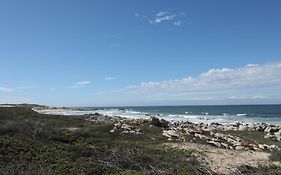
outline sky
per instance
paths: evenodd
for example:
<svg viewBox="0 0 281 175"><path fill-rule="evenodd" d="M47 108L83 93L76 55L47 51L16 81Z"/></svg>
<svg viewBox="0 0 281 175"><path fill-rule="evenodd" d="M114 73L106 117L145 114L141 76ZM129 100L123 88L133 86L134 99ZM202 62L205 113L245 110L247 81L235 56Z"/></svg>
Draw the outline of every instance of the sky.
<svg viewBox="0 0 281 175"><path fill-rule="evenodd" d="M281 0L215 0L211 1L203 0L62 0L32 0L2 0L0 6L0 103L36 103L55 106L108 106L157 105L193 105L234 104L281 104Z"/></svg>

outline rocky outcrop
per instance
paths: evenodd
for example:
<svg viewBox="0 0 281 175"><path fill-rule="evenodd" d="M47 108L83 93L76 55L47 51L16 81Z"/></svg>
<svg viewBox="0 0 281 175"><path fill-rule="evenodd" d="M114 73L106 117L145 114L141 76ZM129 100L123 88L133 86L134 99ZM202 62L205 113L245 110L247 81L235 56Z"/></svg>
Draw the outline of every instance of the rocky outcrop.
<svg viewBox="0 0 281 175"><path fill-rule="evenodd" d="M169 126L169 122L163 119L160 119L156 117L151 117L150 120L150 124L158 127L168 128Z"/></svg>
<svg viewBox="0 0 281 175"><path fill-rule="evenodd" d="M193 141L197 139L199 139L201 143L202 142L213 145L213 146L220 147L228 149L243 150L251 150L256 151L267 150L271 151L276 150L280 150L279 146L274 145L258 144L251 144L244 140L239 137L233 136L229 134L216 133L214 132L207 133L202 130L196 130L193 128L188 128L184 130L179 130L179 128L173 128L169 130L163 130L163 136L164 136L168 138L168 140L174 140L172 139L183 141L187 141L186 137L187 138L189 138L189 141Z"/></svg>
<svg viewBox="0 0 281 175"><path fill-rule="evenodd" d="M139 135L143 133L142 132L141 129L135 127L135 126L124 123L118 122L116 124L115 122L113 129L109 132L112 133L117 132L118 130L122 133L120 134L135 134Z"/></svg>
<svg viewBox="0 0 281 175"><path fill-rule="evenodd" d="M265 139L273 139L277 141L281 141L281 127L279 126L271 125L263 123L259 124L249 124L239 123L226 125L222 125L217 123L206 124L202 123L180 122L170 122L156 117L152 117L149 119L128 119L116 116L114 117L103 115L97 113L95 114L88 115L88 120L95 122L110 123L114 123L114 126L110 133L131 134L141 135L144 132L140 129L142 125L148 125L161 128L163 133L161 134L169 140L197 142L209 144L214 146L223 148L227 149L260 151L265 150L271 151L274 150L280 150L279 146L273 145L262 144L256 143L250 143L243 139L239 137L228 134L220 133L227 131L254 131L265 132Z"/></svg>

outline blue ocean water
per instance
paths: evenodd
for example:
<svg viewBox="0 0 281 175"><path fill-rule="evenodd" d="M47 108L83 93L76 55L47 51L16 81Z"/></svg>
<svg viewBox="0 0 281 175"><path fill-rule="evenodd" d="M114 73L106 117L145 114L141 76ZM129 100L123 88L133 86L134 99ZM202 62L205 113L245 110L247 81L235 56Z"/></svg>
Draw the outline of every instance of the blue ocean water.
<svg viewBox="0 0 281 175"><path fill-rule="evenodd" d="M281 124L281 105L215 105L209 105L207 106L156 106L122 107L92 107L80 108L78 109L91 112L95 111L103 114L110 115L116 115L131 118L143 118L151 116L156 116L170 120L174 121L179 120L189 121L194 122L205 122L209 123L213 122L222 123L233 123L237 122L252 123L266 123Z"/></svg>

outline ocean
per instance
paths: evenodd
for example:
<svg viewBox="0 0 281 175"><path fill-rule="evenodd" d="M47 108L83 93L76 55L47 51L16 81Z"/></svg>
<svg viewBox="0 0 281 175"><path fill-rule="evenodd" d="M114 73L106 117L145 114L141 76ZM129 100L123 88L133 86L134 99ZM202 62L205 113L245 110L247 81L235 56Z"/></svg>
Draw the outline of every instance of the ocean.
<svg viewBox="0 0 281 175"><path fill-rule="evenodd" d="M281 105L215 105L210 105L206 106L158 106L124 107L86 107L72 108L75 110L70 114L82 114L93 113L97 112L103 114L113 116L118 116L130 118L148 118L151 116L156 116L171 121L187 121L199 123L213 123L213 122L217 123L226 124L239 122L248 123L262 123L281 124Z"/></svg>

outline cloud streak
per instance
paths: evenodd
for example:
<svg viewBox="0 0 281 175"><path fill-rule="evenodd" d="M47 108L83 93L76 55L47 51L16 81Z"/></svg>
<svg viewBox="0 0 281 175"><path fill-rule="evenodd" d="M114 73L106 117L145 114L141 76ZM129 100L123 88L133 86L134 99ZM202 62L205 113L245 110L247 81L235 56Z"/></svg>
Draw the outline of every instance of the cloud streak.
<svg viewBox="0 0 281 175"><path fill-rule="evenodd" d="M158 24L163 23L165 22L175 26L181 26L183 24L185 15L184 13L173 13L169 11L158 11L153 15L149 17L147 17L138 13L135 14L136 17L147 20L150 24Z"/></svg>
<svg viewBox="0 0 281 175"><path fill-rule="evenodd" d="M9 93L15 91L13 89L5 87L0 87L0 92Z"/></svg>
<svg viewBox="0 0 281 175"><path fill-rule="evenodd" d="M153 19L151 19L148 21L152 24L155 24L160 23L165 21L169 21L173 20L176 16L175 14L166 14L168 15L159 16L155 15L157 16Z"/></svg>
<svg viewBox="0 0 281 175"><path fill-rule="evenodd" d="M67 87L73 89L77 88L81 88L86 86L90 84L92 82L90 81L80 81L76 82L74 85Z"/></svg>
<svg viewBox="0 0 281 175"><path fill-rule="evenodd" d="M77 85L86 85L91 83L91 81L80 81L75 83Z"/></svg>
<svg viewBox="0 0 281 175"><path fill-rule="evenodd" d="M105 77L104 79L108 81L116 79L115 77Z"/></svg>

